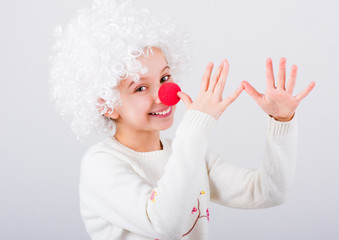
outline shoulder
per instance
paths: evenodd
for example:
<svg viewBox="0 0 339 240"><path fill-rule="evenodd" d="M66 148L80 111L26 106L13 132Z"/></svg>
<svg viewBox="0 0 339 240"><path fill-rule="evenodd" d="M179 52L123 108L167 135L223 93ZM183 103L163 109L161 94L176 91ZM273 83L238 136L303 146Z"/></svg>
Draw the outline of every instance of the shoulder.
<svg viewBox="0 0 339 240"><path fill-rule="evenodd" d="M107 138L89 147L86 151L83 156L83 158L85 158L93 154L94 153L102 151L105 152L109 152L111 149L111 147L109 143L110 142L110 138Z"/></svg>
<svg viewBox="0 0 339 240"><path fill-rule="evenodd" d="M107 138L102 141L95 144L88 148L88 150L84 154L81 160L80 169L82 179L83 178L101 178L114 175L124 171L133 169L132 167L133 163L127 152L112 139L111 138Z"/></svg>
<svg viewBox="0 0 339 240"><path fill-rule="evenodd" d="M115 159L117 160L127 156L126 150L124 149L118 144L110 137L107 138L89 147L82 157L82 164L95 161L95 162L102 161L106 161L108 158L111 162Z"/></svg>

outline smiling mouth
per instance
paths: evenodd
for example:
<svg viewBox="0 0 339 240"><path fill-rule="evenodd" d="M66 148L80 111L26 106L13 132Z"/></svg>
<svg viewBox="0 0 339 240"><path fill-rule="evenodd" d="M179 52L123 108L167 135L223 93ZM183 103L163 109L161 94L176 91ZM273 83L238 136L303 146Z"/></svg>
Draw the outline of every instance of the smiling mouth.
<svg viewBox="0 0 339 240"><path fill-rule="evenodd" d="M169 108L161 112L158 112L150 113L147 115L158 116L166 116L170 114L172 109L171 105L170 107L167 107Z"/></svg>

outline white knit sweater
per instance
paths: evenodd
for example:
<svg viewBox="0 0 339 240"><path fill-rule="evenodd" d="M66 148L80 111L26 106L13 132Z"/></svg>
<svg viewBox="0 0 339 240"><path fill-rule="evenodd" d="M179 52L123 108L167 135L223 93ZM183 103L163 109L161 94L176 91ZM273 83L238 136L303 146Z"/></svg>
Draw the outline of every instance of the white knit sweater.
<svg viewBox="0 0 339 240"><path fill-rule="evenodd" d="M209 216L208 205L210 200L225 206L240 208L264 208L278 205L284 202L294 176L296 161L296 122L295 118L289 122L278 122L268 116L266 140L266 149L262 162L262 167L256 170L243 168L229 163L207 149L209 132L214 127L216 120L208 114L190 109L185 114L182 121L178 126L174 140L162 139L163 150L148 152L137 152L124 146L114 138L108 138L92 146L84 155L81 164L80 189L80 210L86 229L92 240L126 239L131 240L154 239L169 240L174 239L197 240L208 239L208 230Z"/></svg>

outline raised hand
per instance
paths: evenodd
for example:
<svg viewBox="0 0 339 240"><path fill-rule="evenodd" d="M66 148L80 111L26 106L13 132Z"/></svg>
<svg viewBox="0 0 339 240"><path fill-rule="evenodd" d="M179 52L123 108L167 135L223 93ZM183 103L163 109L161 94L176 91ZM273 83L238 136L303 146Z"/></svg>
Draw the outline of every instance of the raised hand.
<svg viewBox="0 0 339 240"><path fill-rule="evenodd" d="M273 117L277 120L283 122L290 121L293 117L298 106L301 101L311 92L315 85L315 82L313 81L303 90L295 96L292 95L295 86L297 73L297 66L295 65L292 66L289 80L285 88L286 66L286 59L281 57L280 61L278 75L278 79L275 83L273 72L272 61L269 57L266 61L266 72L267 88L265 94L260 93L251 85L246 81L241 81L244 89L256 102L263 110L264 112Z"/></svg>
<svg viewBox="0 0 339 240"><path fill-rule="evenodd" d="M211 61L208 65L203 75L202 80L200 91L196 100L193 102L189 95L181 91L177 93L178 97L183 101L186 106L186 109L190 109L197 110L204 112L210 115L216 119L218 119L228 106L239 96L243 89L241 84L231 95L224 99L222 99L222 96L224 89L227 76L228 75L229 65L227 60L223 60L211 79L210 79L213 67L213 63Z"/></svg>

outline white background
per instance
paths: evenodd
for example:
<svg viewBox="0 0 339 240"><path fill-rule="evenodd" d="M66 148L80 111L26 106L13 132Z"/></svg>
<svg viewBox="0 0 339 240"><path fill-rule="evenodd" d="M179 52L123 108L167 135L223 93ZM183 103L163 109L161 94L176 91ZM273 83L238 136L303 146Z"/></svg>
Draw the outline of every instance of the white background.
<svg viewBox="0 0 339 240"><path fill-rule="evenodd" d="M194 69L183 82L182 89L195 98L198 92L202 74L208 62L213 61L216 65L224 58L228 59L230 67L225 96L233 92L242 80L247 80L261 92L265 92L265 59L270 56L273 60L273 67L276 74L280 57L286 57L288 72L294 63L299 67L295 93L299 92L312 81L316 81L317 85L311 94L303 100L297 111L299 133L298 166L295 182L288 201L283 205L269 209L249 210L233 209L210 203L210 239L339 239L339 198L338 181L339 159L338 155L339 81L339 2L334 0L310 1L234 0L190 1L174 0L169 1L141 0L137 3L148 7L153 11L168 13L176 24L189 33L194 40L197 51L194 58ZM83 154L90 146L106 136L90 136L82 143L77 142L69 128L60 118L49 98L48 65L47 59L51 52L53 27L58 24L64 25L75 13L76 9L90 4L91 0L32 0L28 1L10 0L0 0L0 104L1 108L0 129L0 239L88 239L79 212L78 186L80 161ZM210 137L210 149L222 154L226 160L250 168L259 168L264 149L266 115L244 91L238 99L224 113ZM183 103L179 103L174 126L162 134L172 138L185 110Z"/></svg>

